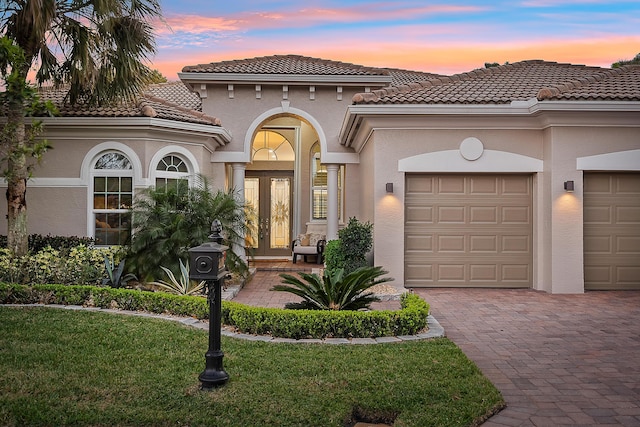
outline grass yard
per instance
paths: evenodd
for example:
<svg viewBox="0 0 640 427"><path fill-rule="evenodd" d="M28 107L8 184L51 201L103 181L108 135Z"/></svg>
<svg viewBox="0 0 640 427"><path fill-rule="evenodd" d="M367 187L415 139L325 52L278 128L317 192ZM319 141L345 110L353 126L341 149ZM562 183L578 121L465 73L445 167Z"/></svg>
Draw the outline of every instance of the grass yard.
<svg viewBox="0 0 640 427"><path fill-rule="evenodd" d="M478 368L448 339L379 345L280 344L246 341L223 337L224 367L231 377L227 384L211 391L200 391L197 376L204 368L204 353L207 348L207 332L168 321L94 312L82 312L36 307L0 307L0 426L42 425L117 426L347 426L355 412L365 415L370 421L395 420L395 426L465 426L475 424L504 404L500 393L480 372Z"/></svg>

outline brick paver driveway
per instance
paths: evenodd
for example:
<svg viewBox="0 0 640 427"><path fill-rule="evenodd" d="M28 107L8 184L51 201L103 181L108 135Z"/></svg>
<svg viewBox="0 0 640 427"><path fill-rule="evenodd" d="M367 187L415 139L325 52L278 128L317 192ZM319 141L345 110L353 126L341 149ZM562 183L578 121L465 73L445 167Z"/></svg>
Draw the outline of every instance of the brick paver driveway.
<svg viewBox="0 0 640 427"><path fill-rule="evenodd" d="M509 407L486 422L484 426L504 426L607 425L640 426L640 292L591 292L581 295L554 295L528 290L456 289L415 289L431 306L432 313L445 329L446 333L481 369L501 391Z"/></svg>

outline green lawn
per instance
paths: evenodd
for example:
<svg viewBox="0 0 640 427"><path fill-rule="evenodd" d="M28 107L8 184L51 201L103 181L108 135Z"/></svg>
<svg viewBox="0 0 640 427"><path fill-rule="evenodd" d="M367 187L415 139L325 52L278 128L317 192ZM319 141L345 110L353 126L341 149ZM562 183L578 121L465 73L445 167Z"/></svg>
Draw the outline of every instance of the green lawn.
<svg viewBox="0 0 640 427"><path fill-rule="evenodd" d="M204 353L207 348L207 332L168 321L102 313L40 308L0 307L0 426L49 425L110 426L114 425L185 426L346 426L355 412L364 414L372 421L396 418L395 426L471 426L504 404L501 395L470 360L448 339L380 345L281 344L247 341L223 337L224 365L231 378L225 386L209 391L200 391L197 377L204 367Z"/></svg>

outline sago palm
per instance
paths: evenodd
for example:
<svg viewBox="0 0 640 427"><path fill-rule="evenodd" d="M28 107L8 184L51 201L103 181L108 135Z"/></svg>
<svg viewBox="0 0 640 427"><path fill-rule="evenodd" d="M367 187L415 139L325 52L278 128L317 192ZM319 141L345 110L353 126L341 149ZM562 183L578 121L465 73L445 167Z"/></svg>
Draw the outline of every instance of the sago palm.
<svg viewBox="0 0 640 427"><path fill-rule="evenodd" d="M357 310L369 307L371 303L380 300L371 292L366 291L378 284L394 280L388 277L380 278L388 272L377 266L375 267L362 267L348 274L341 268L333 270L325 269L322 278L314 273L299 273L300 278L284 273L280 275L285 285L275 285L271 290L291 293L300 297L305 301L299 307L303 308L325 310Z"/></svg>
<svg viewBox="0 0 640 427"><path fill-rule="evenodd" d="M27 252L27 234L26 181L29 175L27 159L33 150L28 139L24 117L35 114L29 108L35 98L26 77L32 68L36 69L35 79L38 84L47 82L68 87L67 101L73 104L83 102L101 105L115 99L133 99L153 75L146 63L155 52L155 39L151 22L159 22L161 12L158 0L3 0L0 9L0 34L3 40L0 51L0 69L6 89L1 95L0 103L7 115L6 134L2 139L5 165L4 172L7 179L8 221L8 246L17 256Z"/></svg>

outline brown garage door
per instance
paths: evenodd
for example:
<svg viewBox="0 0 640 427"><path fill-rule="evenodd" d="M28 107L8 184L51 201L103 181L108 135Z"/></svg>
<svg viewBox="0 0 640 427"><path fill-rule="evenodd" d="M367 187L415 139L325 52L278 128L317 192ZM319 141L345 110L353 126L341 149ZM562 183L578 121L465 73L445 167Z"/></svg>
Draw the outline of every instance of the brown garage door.
<svg viewBox="0 0 640 427"><path fill-rule="evenodd" d="M640 173L584 173L584 253L585 290L640 289Z"/></svg>
<svg viewBox="0 0 640 427"><path fill-rule="evenodd" d="M530 287L532 282L532 177L528 175L462 175L406 174L405 219L405 287Z"/></svg>

